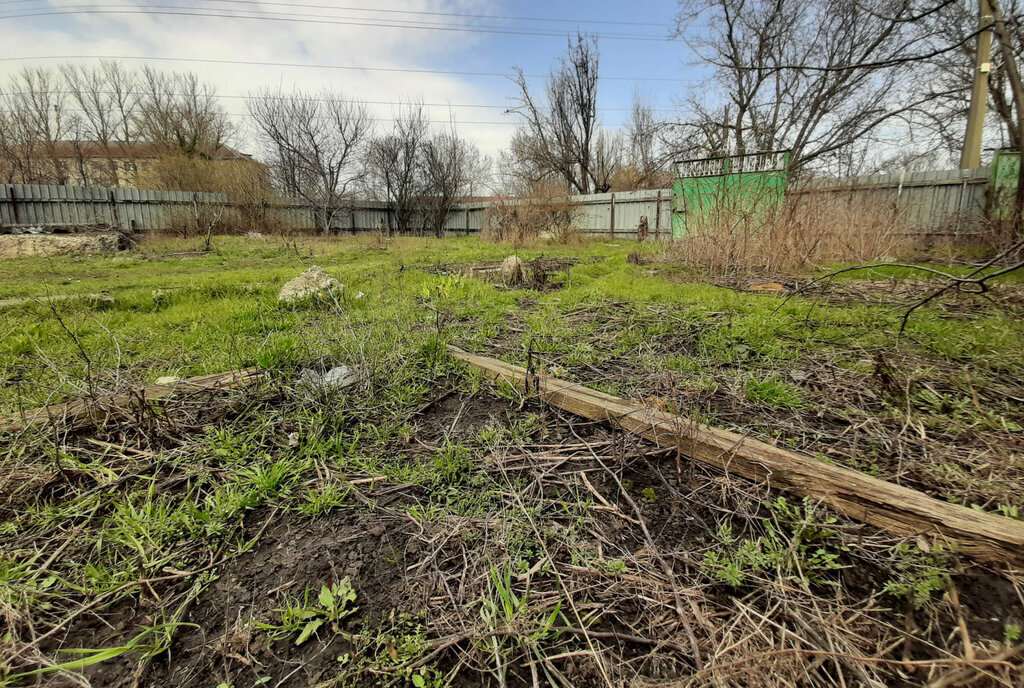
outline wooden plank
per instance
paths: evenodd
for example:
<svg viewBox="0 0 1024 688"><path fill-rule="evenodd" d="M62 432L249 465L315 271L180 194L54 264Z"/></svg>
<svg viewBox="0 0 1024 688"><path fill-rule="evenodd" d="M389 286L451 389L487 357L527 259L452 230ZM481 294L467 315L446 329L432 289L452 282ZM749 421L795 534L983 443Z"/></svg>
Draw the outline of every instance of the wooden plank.
<svg viewBox="0 0 1024 688"><path fill-rule="evenodd" d="M149 386L138 391L134 394L118 394L101 396L95 399L80 399L23 412L16 415L0 418L0 432L17 432L50 422L61 422L73 425L88 422L102 423L112 418L123 415L123 410L130 407L141 398L147 401L168 398L173 394L239 388L249 385L264 375L265 371L253 368L190 378L170 384Z"/></svg>
<svg viewBox="0 0 1024 688"><path fill-rule="evenodd" d="M489 378L503 380L525 393L537 393L543 401L592 420L607 422L712 466L779 489L818 500L843 515L903 536L927 535L957 542L960 551L987 563L1024 562L1024 522L937 500L920 492L762 442L745 436L705 425L543 374L530 376L526 369L493 359L474 355L449 345L449 354L483 371Z"/></svg>

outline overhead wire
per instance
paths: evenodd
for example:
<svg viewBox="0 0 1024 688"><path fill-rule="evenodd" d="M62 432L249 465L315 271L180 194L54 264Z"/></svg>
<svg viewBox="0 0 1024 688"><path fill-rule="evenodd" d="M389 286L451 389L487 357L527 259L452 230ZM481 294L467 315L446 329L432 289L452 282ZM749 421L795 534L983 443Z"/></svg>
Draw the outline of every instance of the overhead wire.
<svg viewBox="0 0 1024 688"><path fill-rule="evenodd" d="M471 13L364 7L329 5L312 3L266 2L259 0L207 0L223 4L241 4L258 6L273 5L311 9L331 9L341 11L351 11L367 13L416 15L479 19L488 19L504 21L523 21L551 23L617 25L657 27L664 27L664 23L652 22L642 22L626 20L575 19L548 17L530 17ZM36 2L42 2L46 0L0 0L0 6Z"/></svg>
<svg viewBox="0 0 1024 688"><path fill-rule="evenodd" d="M566 38L567 34L559 32L491 27L465 26L456 26L448 24L433 24L421 21L404 20L400 23L381 21L332 18L316 15L278 12L276 17L265 14L243 14L167 5L138 6L116 5L89 5L69 7L60 6L44 11L36 11L34 7L22 13L0 15L0 20L76 15L142 15L242 19L325 25L334 25L472 33ZM614 40L666 42L670 40L669 36L662 36L611 34L596 34L597 39Z"/></svg>
<svg viewBox="0 0 1024 688"><path fill-rule="evenodd" d="M396 101L366 100L358 98L346 99L368 105L383 105L400 106L410 104L417 104L426 107L451 108L499 109L510 113L517 107L513 104L497 105L493 104L453 103L432 103L415 101ZM332 102L337 98L302 95L298 93L283 93L279 95L262 93L242 94L230 94L212 93L213 97L226 99L271 101L276 100L296 100L306 102ZM598 112L631 112L632 108L599 107ZM0 95L26 95L26 92L0 89ZM100 95L111 96L119 94L111 91L89 91L90 95ZM59 95L61 91L42 91L41 93L49 95ZM657 112L672 112L668 109L652 108ZM169 93L168 96L181 96L187 94L177 94ZM550 106L537 106L541 109L550 109Z"/></svg>
<svg viewBox="0 0 1024 688"><path fill-rule="evenodd" d="M509 78L509 73L474 71L362 66L348 65L333 65L318 63L285 62L184 57L111 55L45 55L41 56L22 56L0 57L0 62L12 61L59 60L108 60L161 61L270 67L299 68L422 74L433 74L458 76L492 77ZM683 83L695 83L697 81L666 77L632 76L599 76L597 80L614 81L641 81ZM523 74L527 78L549 78L548 74Z"/></svg>

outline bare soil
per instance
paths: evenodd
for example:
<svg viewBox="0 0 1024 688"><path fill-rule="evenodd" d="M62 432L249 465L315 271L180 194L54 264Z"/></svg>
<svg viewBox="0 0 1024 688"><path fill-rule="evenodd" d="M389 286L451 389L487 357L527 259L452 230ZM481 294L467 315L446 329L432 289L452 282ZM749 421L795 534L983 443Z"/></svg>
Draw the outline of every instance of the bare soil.
<svg viewBox="0 0 1024 688"><path fill-rule="evenodd" d="M0 259L65 255L82 256L103 253L115 253L125 248L123 237L117 232L105 232L101 233L77 234L46 234L0 235Z"/></svg>
<svg viewBox="0 0 1024 688"><path fill-rule="evenodd" d="M85 675L95 686L249 686L267 677L274 686L407 685L412 671L424 670L455 685L535 685L539 676L562 685L839 685L919 685L962 669L962 637L969 638L975 651L990 656L1001 646L1005 624L1024 622L1020 577L957 561L950 584L958 598L919 608L884 591L893 576L892 537L855 523L838 520L820 545L839 557L816 584L770 570L753 572L737 586L708 575L707 552L722 551L722 525L729 524L734 539L763 537L765 523L791 527L766 505L779 496L613 430L528 402L522 406L482 391L474 395L439 388L415 414L415 435L389 448L413 461L447 441L470 441L482 427L536 417L540 421L529 440L480 450L474 460L491 482L465 480L461 487L384 483L355 487L347 507L313 520L282 508L263 508L246 515L241 539L255 545L216 568L216 578L188 607L169 651L141 664L133 654L86 669ZM358 611L299 647L289 637L273 641L257 624L275 622L286 599L348 577L358 595ZM135 597L81 619L47 649L109 645L129 638L155 617L159 599L192 584L192 577L153 585ZM511 585L530 605L512 616L483 623L485 601L494 598L493 567L511 566ZM970 685L1022 685L1024 673L997 666L970 674ZM474 489L488 492L479 509L466 510L462 498ZM422 508L438 502L449 506L428 518Z"/></svg>

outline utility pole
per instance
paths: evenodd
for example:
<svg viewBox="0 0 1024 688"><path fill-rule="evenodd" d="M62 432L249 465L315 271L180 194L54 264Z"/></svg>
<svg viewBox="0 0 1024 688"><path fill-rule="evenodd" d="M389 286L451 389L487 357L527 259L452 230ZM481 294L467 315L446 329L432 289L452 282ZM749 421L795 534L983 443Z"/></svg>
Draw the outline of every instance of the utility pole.
<svg viewBox="0 0 1024 688"><path fill-rule="evenodd" d="M981 150L983 129L988 93L988 80L991 67L990 56L993 18L989 0L979 0L979 32L977 38L977 45L974 80L964 144L960 165L960 169L975 169L981 167Z"/></svg>

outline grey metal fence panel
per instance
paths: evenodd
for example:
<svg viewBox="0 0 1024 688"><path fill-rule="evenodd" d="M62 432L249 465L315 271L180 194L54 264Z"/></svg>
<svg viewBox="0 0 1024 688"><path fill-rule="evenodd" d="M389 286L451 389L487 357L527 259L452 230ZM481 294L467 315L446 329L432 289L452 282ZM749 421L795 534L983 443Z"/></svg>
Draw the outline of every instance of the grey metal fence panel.
<svg viewBox="0 0 1024 688"><path fill-rule="evenodd" d="M15 184L0 186L0 225L40 225L119 226L144 230L165 228L191 213L196 199L202 204L232 205L224 194ZM956 233L973 231L986 216L988 169L972 171L953 170L793 182L788 193L837 195L853 203L880 204L899 209L911 231L922 233ZM577 226L583 232L597 236L624 238L634 236L642 217L647 217L649 236L671 237L672 189L663 189L573 196L578 207ZM331 228L339 232L374 232L389 226L387 205L378 201L358 200L352 209L336 212ZM268 212L278 221L297 231L316 229L316 209L303 199L275 198L267 201ZM484 225L488 201L458 204L445 224L445 233L456 234L480 231Z"/></svg>
<svg viewBox="0 0 1024 688"><path fill-rule="evenodd" d="M908 232L920 234L955 234L976 231L985 218L987 198L988 169L975 170L951 170L857 177L842 179L810 180L794 185L789 193L839 195L847 199L852 204L873 204L898 209L905 221Z"/></svg>

